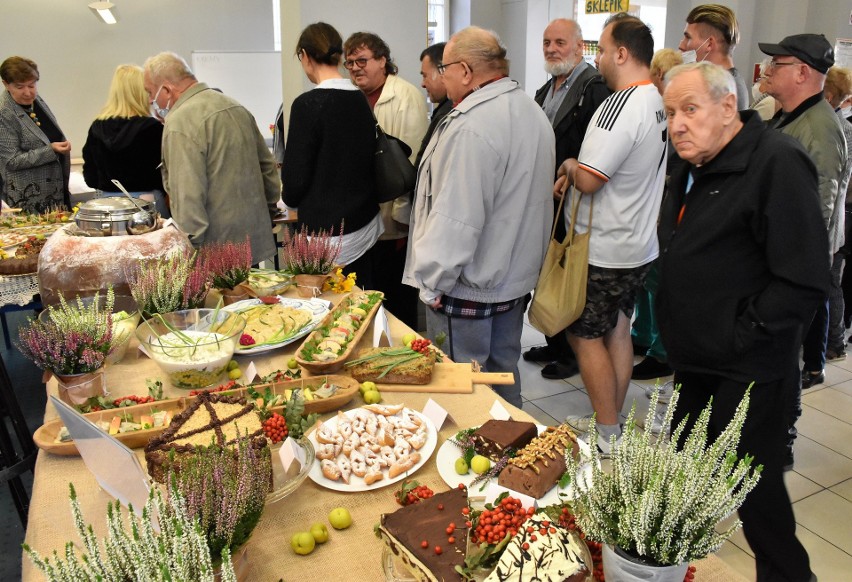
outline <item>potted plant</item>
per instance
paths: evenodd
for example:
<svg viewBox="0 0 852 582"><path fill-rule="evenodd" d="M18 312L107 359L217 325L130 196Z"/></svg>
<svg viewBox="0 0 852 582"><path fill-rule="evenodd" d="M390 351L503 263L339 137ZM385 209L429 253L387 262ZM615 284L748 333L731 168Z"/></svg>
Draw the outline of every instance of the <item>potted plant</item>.
<svg viewBox="0 0 852 582"><path fill-rule="evenodd" d="M113 580L128 580L131 572L133 580L143 582L214 582L214 569L204 534L198 523L188 516L181 493L173 490L170 494L170 504L164 501L159 488L152 488L141 517L130 508L130 527L125 526L119 502L110 502L107 507L108 532L102 549L91 525L85 525L73 484L69 484L72 512L78 533L83 542L84 552L81 557L73 542L66 542L64 559L54 550L52 558L44 558L27 544L23 544L24 551L50 582ZM226 582L237 582L227 549L223 552L224 564L221 568L221 581Z"/></svg>
<svg viewBox="0 0 852 582"><path fill-rule="evenodd" d="M213 287L219 289L226 305L245 299L248 295L248 291L240 286L249 279L252 261L250 240L247 236L243 243L224 242L207 244L200 250L198 264L209 273Z"/></svg>
<svg viewBox="0 0 852 582"><path fill-rule="evenodd" d="M237 439L237 445L231 448L218 446L198 447L192 455L174 455L170 457L167 479L186 501L187 516L198 521L215 564L220 557L224 560L228 553L245 564L248 539L260 519L272 481L271 453L267 445L256 449L250 437Z"/></svg>
<svg viewBox="0 0 852 582"><path fill-rule="evenodd" d="M343 223L341 224L339 236L333 236L330 231L322 230L309 232L304 224L299 230L292 231L288 229L284 231L282 250L284 269L293 274L296 281L299 294L305 297L317 296L322 292L323 284L336 266L335 262L339 256L342 245Z"/></svg>
<svg viewBox="0 0 852 582"><path fill-rule="evenodd" d="M146 318L158 313L167 313L183 309L190 309L202 307L210 287L210 278L203 265L197 263L197 252L175 251L166 256L147 261L140 261L137 268L126 274L132 296L136 299L139 309Z"/></svg>
<svg viewBox="0 0 852 582"><path fill-rule="evenodd" d="M70 303L60 294L60 303L55 306L49 306L39 319L31 319L27 325L19 330L18 348L23 355L34 362L36 366L56 376L59 384L59 397L70 404L77 405L84 403L91 397L105 394L103 367L107 356L114 350L113 340L112 315L115 297L111 285L102 301L99 292L86 304L78 295L76 302Z"/></svg>
<svg viewBox="0 0 852 582"><path fill-rule="evenodd" d="M739 520L722 532L717 531L718 524L737 510L759 479L762 466L751 468L752 457L737 458L736 451L749 402L748 391L739 405L732 420L714 443L707 446L707 434L711 405L703 410L689 435L681 441L687 421L680 422L669 439L663 432L658 439L650 432L658 397L654 392L643 432L635 429L635 405L628 418L620 444L613 448L610 471L601 470L596 447L592 447L592 477L577 484L573 505L578 525L589 539L603 544L604 573L607 580L633 580L631 572L652 570L641 580L683 580L689 561L699 559L716 550L742 525ZM675 389L663 423L664 428L670 426L679 394ZM567 455L567 475L578 475L579 462ZM591 442L595 442L597 433L593 423L590 427ZM683 442L681 450L674 445Z"/></svg>

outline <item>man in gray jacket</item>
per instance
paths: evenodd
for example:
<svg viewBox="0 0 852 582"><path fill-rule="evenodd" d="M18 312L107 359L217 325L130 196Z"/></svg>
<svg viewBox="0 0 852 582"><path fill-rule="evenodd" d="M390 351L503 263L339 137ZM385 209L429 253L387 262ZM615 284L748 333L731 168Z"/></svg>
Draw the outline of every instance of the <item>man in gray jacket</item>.
<svg viewBox="0 0 852 582"><path fill-rule="evenodd" d="M403 282L418 289L421 301L427 305L427 332L431 338L444 331L448 341L444 348L455 362L479 361L487 371L512 372L517 383L495 390L513 405L521 407L521 385L517 366L524 312L529 294L536 284L544 256L553 215L551 189L554 170L554 133L542 109L508 76L507 52L493 32L470 26L453 36L446 46L439 72L444 78L448 96L455 106L436 128L420 162L406 265Z"/></svg>
<svg viewBox="0 0 852 582"><path fill-rule="evenodd" d="M280 179L275 161L249 112L234 100L198 81L184 60L176 54L165 52L148 59L144 66L144 83L156 115L165 122L163 137L163 184L170 198L172 217L196 247L212 242L243 242L248 235L251 245L253 263L273 257L276 252L271 220L275 213L281 190Z"/></svg>

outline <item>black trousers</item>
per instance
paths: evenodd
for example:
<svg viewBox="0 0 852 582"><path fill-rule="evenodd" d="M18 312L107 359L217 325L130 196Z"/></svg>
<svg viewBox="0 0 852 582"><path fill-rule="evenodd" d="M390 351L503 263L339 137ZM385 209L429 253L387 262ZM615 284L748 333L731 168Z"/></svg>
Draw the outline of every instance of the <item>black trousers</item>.
<svg viewBox="0 0 852 582"><path fill-rule="evenodd" d="M419 300L417 289L402 283L402 278L405 265L407 249L407 238L392 240L379 240L372 249L373 273L374 289L385 292L384 306L404 323L414 330L418 330L417 315ZM359 279L358 284L362 286Z"/></svg>
<svg viewBox="0 0 852 582"><path fill-rule="evenodd" d="M749 494L739 511L745 536L755 555L758 582L778 581L803 582L810 580L812 575L807 552L795 536L796 525L790 499L784 482L782 469L787 439L785 407L793 391L790 385L799 382L798 365L793 364L784 380L753 385L751 390L750 403L737 452L739 457L749 454L755 458L751 466L764 465L758 484ZM713 406L708 431L708 441L712 443L728 424L749 385L716 375L675 371L675 385L681 385L680 396L674 416L674 427L687 416L689 429L712 397Z"/></svg>
<svg viewBox="0 0 852 582"><path fill-rule="evenodd" d="M563 364L570 364L576 361L576 357L568 342L566 333L563 331L553 336L545 336L547 345L556 353L558 354L557 361ZM559 200L554 200L554 223L556 226L555 239L561 241L566 237L567 231L564 213L558 214ZM567 200L565 204L570 203Z"/></svg>

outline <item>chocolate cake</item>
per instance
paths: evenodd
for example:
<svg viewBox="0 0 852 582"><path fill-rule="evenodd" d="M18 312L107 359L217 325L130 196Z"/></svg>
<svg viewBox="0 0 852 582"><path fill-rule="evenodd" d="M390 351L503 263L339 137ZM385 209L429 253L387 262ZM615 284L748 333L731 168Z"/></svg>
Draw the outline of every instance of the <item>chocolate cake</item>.
<svg viewBox="0 0 852 582"><path fill-rule="evenodd" d="M182 412L174 417L168 428L149 442L145 449L145 455L149 474L156 481L163 482L168 464L174 462L179 464L182 456L194 454L196 447L204 447L213 445L225 447L234 446L238 438L250 438L253 446L259 449L268 446L255 405L242 397L203 392Z"/></svg>
<svg viewBox="0 0 852 582"><path fill-rule="evenodd" d="M473 433L474 447L477 453L496 461L506 455L508 449L520 450L528 444L538 434L536 425L531 422L522 422L511 420L498 420L490 419Z"/></svg>
<svg viewBox="0 0 852 582"><path fill-rule="evenodd" d="M394 513L382 515L377 533L395 555L402 560L417 579L421 581L440 582L459 581L463 578L455 570L456 564L463 567L468 529L465 525L467 518L461 511L467 506L467 489L456 488L401 508ZM446 533L450 523L456 524L452 534ZM453 543L448 542L450 535L455 539ZM423 547L424 540L427 547Z"/></svg>
<svg viewBox="0 0 852 582"><path fill-rule="evenodd" d="M484 582L519 582L533 580L544 582L582 582L587 578L588 567L584 560L587 550L581 546L581 541L575 533L551 521L545 513L536 513L529 518L505 548L496 567Z"/></svg>
<svg viewBox="0 0 852 582"><path fill-rule="evenodd" d="M567 424L563 424L558 427L550 427L517 453L515 457L510 459L498 477L498 484L518 492L540 499L556 484L566 469L565 460L565 452L569 449L574 456L578 451L576 436Z"/></svg>

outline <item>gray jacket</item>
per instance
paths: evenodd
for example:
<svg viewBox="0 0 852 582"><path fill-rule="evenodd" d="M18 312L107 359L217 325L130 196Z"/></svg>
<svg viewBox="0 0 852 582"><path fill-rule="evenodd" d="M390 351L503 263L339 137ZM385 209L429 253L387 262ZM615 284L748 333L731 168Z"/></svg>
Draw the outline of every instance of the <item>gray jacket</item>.
<svg viewBox="0 0 852 582"><path fill-rule="evenodd" d="M403 283L419 288L421 300L429 304L440 294L487 304L521 298L535 287L546 249L553 218L552 179L554 172L554 133L547 118L539 106L519 88L517 82L505 78L487 84L466 97L438 124L420 162Z"/></svg>
<svg viewBox="0 0 852 582"><path fill-rule="evenodd" d="M170 197L172 216L196 248L209 242L242 242L248 234L251 242L253 264L272 257L276 251L272 230L271 218L277 211L276 204L280 197L281 185L276 163L257 127L253 116L236 101L198 82L183 93L166 117L163 138L163 183Z"/></svg>
<svg viewBox="0 0 852 582"><path fill-rule="evenodd" d="M0 100L0 179L3 200L12 207L19 207L29 213L40 213L67 204L67 185L70 172L70 154L59 155L52 149L49 139L14 101L8 91L4 91ZM59 129L58 123L43 99L39 95L36 99L40 107Z"/></svg>

